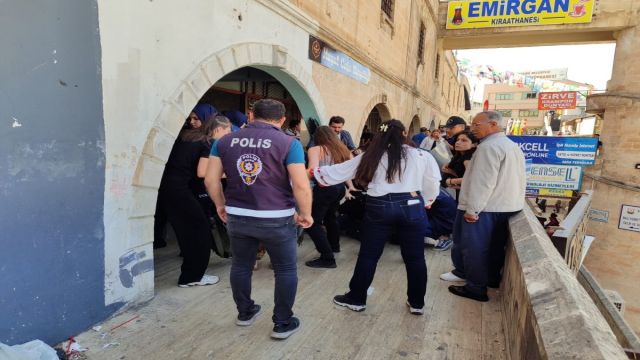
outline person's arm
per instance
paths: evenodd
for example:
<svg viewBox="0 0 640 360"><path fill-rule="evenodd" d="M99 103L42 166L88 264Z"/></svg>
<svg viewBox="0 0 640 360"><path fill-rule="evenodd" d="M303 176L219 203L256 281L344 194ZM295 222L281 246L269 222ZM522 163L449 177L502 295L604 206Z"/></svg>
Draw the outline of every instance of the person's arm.
<svg viewBox="0 0 640 360"><path fill-rule="evenodd" d="M494 147L479 147L474 156L473 165L466 171L463 184L468 195L467 206L465 216L465 220L472 222L477 221L479 215L486 206L489 198L494 191L501 191L495 188L498 178L501 163L504 157L500 150Z"/></svg>
<svg viewBox="0 0 640 360"><path fill-rule="evenodd" d="M293 140L286 158L285 163L292 186L293 193L295 198L298 210L296 218L297 224L304 228L310 227L313 223L313 219L311 215L312 193L309 181L305 167L305 160L302 145L299 140Z"/></svg>
<svg viewBox="0 0 640 360"><path fill-rule="evenodd" d="M197 169L197 177L200 178L205 178L209 159L204 157L200 157L198 162Z"/></svg>
<svg viewBox="0 0 640 360"><path fill-rule="evenodd" d="M227 223L227 216L225 208L225 203L226 203L223 192L221 181L224 172L221 160L219 156L216 142L212 146L204 178L205 186L210 197L213 201L216 207L216 211L223 222Z"/></svg>
<svg viewBox="0 0 640 360"><path fill-rule="evenodd" d="M208 193L215 205L216 211L223 222L227 223L227 216L225 208L225 202L221 181L223 174L223 169L221 159L217 156L212 155L209 159L205 177L205 185Z"/></svg>
<svg viewBox="0 0 640 360"><path fill-rule="evenodd" d="M437 162L430 153L424 152L419 155L420 157L425 164L425 170L422 179L422 189L421 193L426 207L430 207L437 197L440 191L440 184L441 176Z"/></svg>
<svg viewBox="0 0 640 360"><path fill-rule="evenodd" d="M307 152L308 162L308 169L312 169L318 167L320 161L321 151L321 147L319 146L315 146L310 148L309 148Z"/></svg>
<svg viewBox="0 0 640 360"><path fill-rule="evenodd" d="M354 158L342 163L329 166L325 166L318 168L311 168L312 174L320 185L325 186L329 186L339 184L345 182L354 178L359 164L363 155L359 155Z"/></svg>
<svg viewBox="0 0 640 360"><path fill-rule="evenodd" d="M292 185L293 192L298 208L298 214L296 220L297 223L304 228L309 228L313 223L313 219L311 215L312 193L304 164L294 163L287 165L287 168Z"/></svg>

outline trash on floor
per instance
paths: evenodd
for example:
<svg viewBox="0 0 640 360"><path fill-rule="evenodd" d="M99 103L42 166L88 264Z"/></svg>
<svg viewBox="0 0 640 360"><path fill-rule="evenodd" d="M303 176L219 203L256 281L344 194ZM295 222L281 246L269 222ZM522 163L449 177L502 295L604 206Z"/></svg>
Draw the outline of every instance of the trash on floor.
<svg viewBox="0 0 640 360"><path fill-rule="evenodd" d="M55 350L45 343L40 340L34 340L23 344L10 346L2 343L0 343L0 359L7 360L57 360L59 359Z"/></svg>

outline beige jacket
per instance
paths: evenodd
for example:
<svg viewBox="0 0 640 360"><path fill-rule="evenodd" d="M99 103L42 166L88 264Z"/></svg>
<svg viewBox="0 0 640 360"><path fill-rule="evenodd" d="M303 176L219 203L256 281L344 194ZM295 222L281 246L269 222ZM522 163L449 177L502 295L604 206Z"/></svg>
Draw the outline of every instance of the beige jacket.
<svg viewBox="0 0 640 360"><path fill-rule="evenodd" d="M458 209L463 210L470 214L478 214L482 212L512 212L522 210L525 203L525 193L526 185L525 162L524 156L518 145L512 141L503 133L495 133L483 139L475 152L465 173L461 186Z"/></svg>

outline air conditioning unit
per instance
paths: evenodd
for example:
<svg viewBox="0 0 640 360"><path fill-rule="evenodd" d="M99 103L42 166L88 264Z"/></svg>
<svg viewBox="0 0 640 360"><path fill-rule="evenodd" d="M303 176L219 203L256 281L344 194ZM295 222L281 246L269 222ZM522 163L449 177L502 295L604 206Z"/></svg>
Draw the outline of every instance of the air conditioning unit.
<svg viewBox="0 0 640 360"><path fill-rule="evenodd" d="M622 315L624 314L625 310L625 302L621 295L617 292L613 290L604 290L604 294L605 293L607 297L620 313Z"/></svg>

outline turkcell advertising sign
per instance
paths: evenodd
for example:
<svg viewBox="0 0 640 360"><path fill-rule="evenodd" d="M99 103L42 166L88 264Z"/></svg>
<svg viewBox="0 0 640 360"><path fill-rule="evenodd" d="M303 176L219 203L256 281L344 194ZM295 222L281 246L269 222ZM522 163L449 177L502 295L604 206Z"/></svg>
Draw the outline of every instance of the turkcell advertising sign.
<svg viewBox="0 0 640 360"><path fill-rule="evenodd" d="M581 186L582 172L582 166L576 166L552 165L546 164L532 164L531 171L527 178L527 189L550 189L573 190L579 190Z"/></svg>
<svg viewBox="0 0 640 360"><path fill-rule="evenodd" d="M585 166L589 166L594 164L596 155L598 140L594 138L560 137L532 136L509 136L511 140L517 143L524 154L526 159L531 159L534 164L576 165Z"/></svg>
<svg viewBox="0 0 640 360"><path fill-rule="evenodd" d="M482 28L564 24L575 23L591 23L596 0L475 0L455 1L449 0L448 5L448 11L446 29Z"/></svg>

